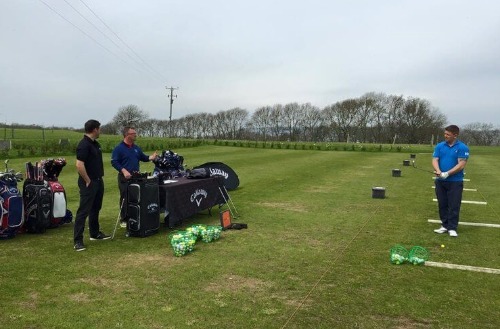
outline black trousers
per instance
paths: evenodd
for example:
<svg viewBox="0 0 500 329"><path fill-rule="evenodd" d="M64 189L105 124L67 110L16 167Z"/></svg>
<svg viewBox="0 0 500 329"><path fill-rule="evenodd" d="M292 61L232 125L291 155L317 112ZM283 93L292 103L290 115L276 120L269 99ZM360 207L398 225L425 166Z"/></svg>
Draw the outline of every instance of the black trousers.
<svg viewBox="0 0 500 329"><path fill-rule="evenodd" d="M99 213L102 207L102 203L104 194L104 185L102 179L93 179L88 187L87 187L84 180L79 176L78 182L80 197L80 203L76 214L74 228L74 243L78 241L83 242L83 235L85 227L85 223L87 216L89 219L89 233L91 237L97 236L100 230L99 219Z"/></svg>
<svg viewBox="0 0 500 329"><path fill-rule="evenodd" d="M439 213L442 224L443 227L449 230L456 230L459 222L459 215L461 206L463 187L463 182L456 182L442 181L436 178L435 183L435 190L438 201L438 205Z"/></svg>

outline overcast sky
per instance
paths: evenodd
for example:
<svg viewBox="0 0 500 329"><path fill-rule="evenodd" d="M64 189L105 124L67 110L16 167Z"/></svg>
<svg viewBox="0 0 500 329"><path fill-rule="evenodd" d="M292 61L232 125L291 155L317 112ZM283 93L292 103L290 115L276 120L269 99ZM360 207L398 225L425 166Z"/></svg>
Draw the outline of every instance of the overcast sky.
<svg viewBox="0 0 500 329"><path fill-rule="evenodd" d="M259 106L308 102L320 108L371 91L427 99L446 116L449 122L461 125L474 122L490 123L500 127L500 2L491 0L365 0L339 1L317 0L189 1L149 0L0 0L0 122L79 127L90 117L107 124L121 107L133 103L156 119L168 119L170 106L167 87L176 87L172 119L203 111L213 113L239 107L253 113Z"/></svg>

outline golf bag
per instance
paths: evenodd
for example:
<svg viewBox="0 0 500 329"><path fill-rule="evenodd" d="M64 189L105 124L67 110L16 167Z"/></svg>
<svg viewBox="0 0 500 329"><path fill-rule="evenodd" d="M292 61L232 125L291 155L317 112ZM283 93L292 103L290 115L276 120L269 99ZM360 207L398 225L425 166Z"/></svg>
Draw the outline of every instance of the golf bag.
<svg viewBox="0 0 500 329"><path fill-rule="evenodd" d="M41 165L43 173L43 179L47 181L57 181L60 173L65 165L66 165L66 160L63 158L60 158L56 159L49 159L43 160L41 161Z"/></svg>
<svg viewBox="0 0 500 329"><path fill-rule="evenodd" d="M17 187L17 180L9 178L7 182L5 179L5 174L0 180L0 238L13 238L24 223L24 209L22 196Z"/></svg>
<svg viewBox="0 0 500 329"><path fill-rule="evenodd" d="M185 176L183 164L184 158L176 153L170 150L162 151L162 154L156 158L153 162L155 164L154 175L158 177L160 182L166 179L181 177Z"/></svg>
<svg viewBox="0 0 500 329"><path fill-rule="evenodd" d="M159 193L158 180L157 176L150 178L132 178L127 188L127 226L128 236L146 237L154 234L158 232L160 225Z"/></svg>
<svg viewBox="0 0 500 329"><path fill-rule="evenodd" d="M49 227L53 228L72 221L72 215L71 211L67 207L67 201L64 187L57 181L48 181L48 186L50 190L52 197L52 210L50 216L51 222Z"/></svg>
<svg viewBox="0 0 500 329"><path fill-rule="evenodd" d="M67 209L67 201L64 188L58 180L59 175L66 163L66 159L62 158L57 159L50 159L42 160L39 165L37 162L34 167L31 162L26 163L26 175L30 180L40 181L36 184L41 185L43 180L49 189L52 198L51 202L52 206L50 214L50 221L49 228L54 228L66 223L72 222L72 215L71 211Z"/></svg>
<svg viewBox="0 0 500 329"><path fill-rule="evenodd" d="M25 214L25 228L28 233L42 233L51 226L52 210L52 194L48 186L44 181L39 181L28 179L24 181L23 194Z"/></svg>

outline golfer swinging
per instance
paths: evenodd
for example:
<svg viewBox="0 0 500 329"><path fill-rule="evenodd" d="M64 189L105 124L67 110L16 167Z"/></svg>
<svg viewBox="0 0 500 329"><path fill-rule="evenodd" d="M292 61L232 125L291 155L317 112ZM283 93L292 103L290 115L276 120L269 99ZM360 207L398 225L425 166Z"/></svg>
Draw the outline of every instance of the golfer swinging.
<svg viewBox="0 0 500 329"><path fill-rule="evenodd" d="M442 226L434 231L439 234L447 233L452 237L458 237L457 229L461 204L463 188L464 169L469 157L469 147L457 139L459 134L459 128L455 125L450 125L445 128L444 137L445 141L438 143L435 148L433 154L432 165L436 173L435 190L438 202L438 208Z"/></svg>

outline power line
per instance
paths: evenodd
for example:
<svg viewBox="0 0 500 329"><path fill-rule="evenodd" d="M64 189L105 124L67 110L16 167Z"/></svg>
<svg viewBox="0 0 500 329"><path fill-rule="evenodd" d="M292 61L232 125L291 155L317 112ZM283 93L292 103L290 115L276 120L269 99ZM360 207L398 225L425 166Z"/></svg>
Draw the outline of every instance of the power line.
<svg viewBox="0 0 500 329"><path fill-rule="evenodd" d="M64 0L76 13L91 25L95 29L107 39L111 42L119 49L142 69L143 69L144 66L138 61L134 58L119 45L100 29L77 9L66 0ZM91 12L95 14L83 1L82 2ZM152 76L153 78L158 79L158 77L156 76ZM144 73L151 74L150 72L146 71Z"/></svg>
<svg viewBox="0 0 500 329"><path fill-rule="evenodd" d="M127 64L129 64L121 58L99 42L98 41L83 30L69 20L57 11L44 1L42 0L38 0L41 2L46 6L53 12L70 24L78 30L97 44L102 48L114 56L121 60Z"/></svg>
<svg viewBox="0 0 500 329"><path fill-rule="evenodd" d="M131 66L135 70L140 73L146 73L152 77L160 81L164 81L149 72L143 68L141 64L120 47L117 43L110 39L110 38L91 22L73 6L65 0L64 1L75 11L98 31L102 34L123 52L141 67L141 70L132 65L121 57L119 56L82 29L56 10L43 0L38 0L41 2L53 12L57 15L75 28L94 42L106 51L117 58L124 63ZM89 7L84 3L88 9L102 21ZM159 74L158 72L152 72L155 74ZM124 41L120 39L120 41Z"/></svg>
<svg viewBox="0 0 500 329"><path fill-rule="evenodd" d="M140 59L144 65L150 69L154 74L156 74L165 81L166 81L165 77L164 77L156 70L152 67L135 51L121 38L120 38L118 34L114 32L114 30L105 23L103 19L98 15L82 0L79 1L84 4L87 8L110 32L114 34L116 38L122 42L136 57Z"/></svg>

